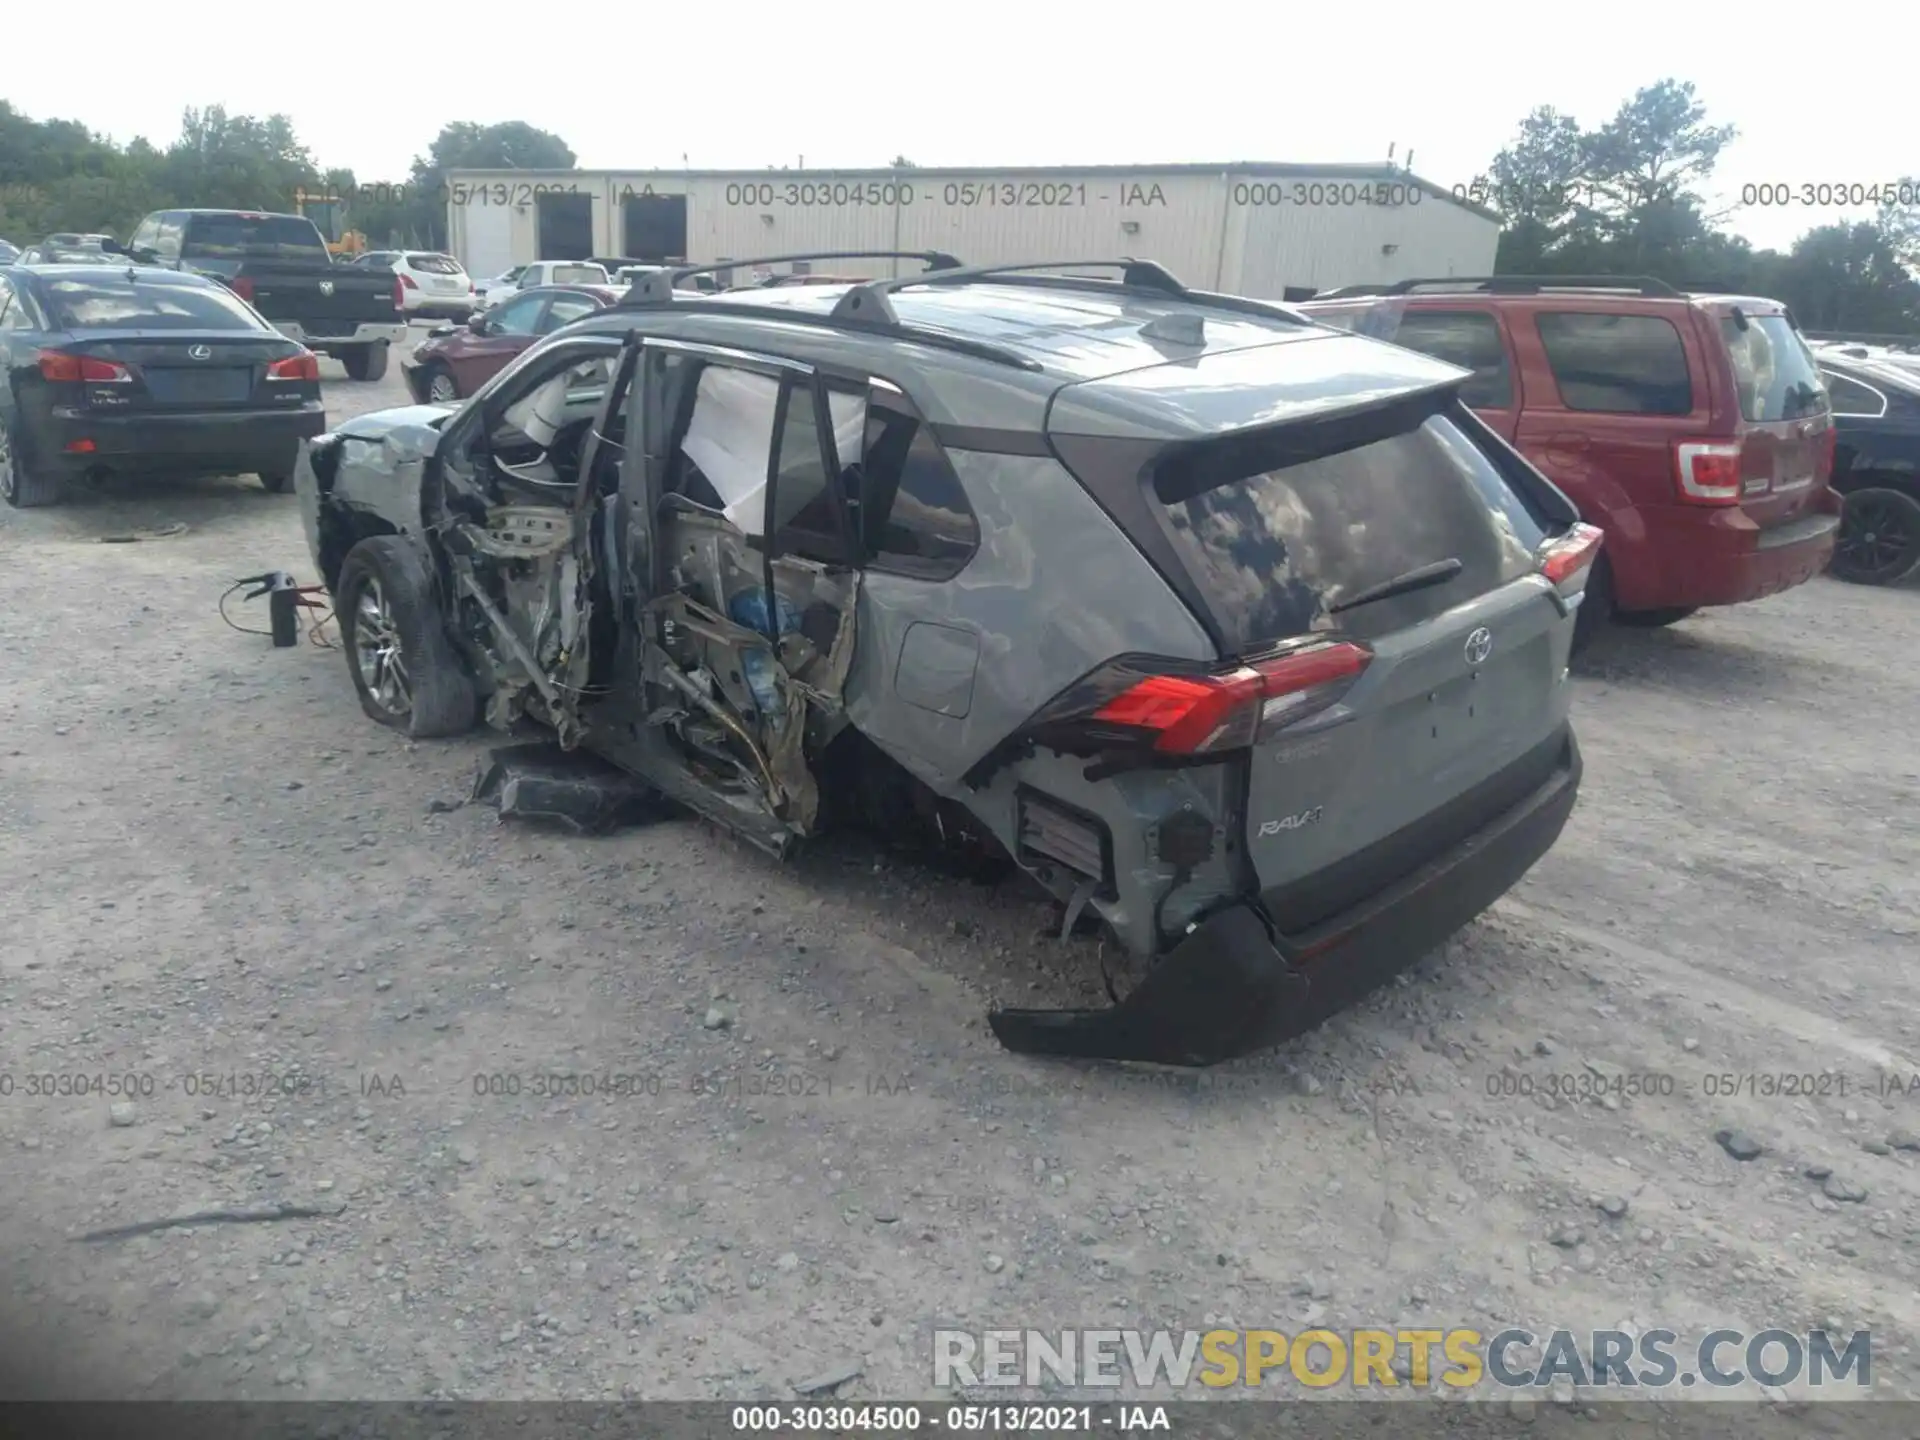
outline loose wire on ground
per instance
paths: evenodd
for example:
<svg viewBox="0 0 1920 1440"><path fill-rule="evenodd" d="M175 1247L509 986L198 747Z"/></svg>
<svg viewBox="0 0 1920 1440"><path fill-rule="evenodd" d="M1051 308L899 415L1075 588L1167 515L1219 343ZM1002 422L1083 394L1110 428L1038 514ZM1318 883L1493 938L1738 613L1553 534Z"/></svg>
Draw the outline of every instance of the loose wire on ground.
<svg viewBox="0 0 1920 1440"><path fill-rule="evenodd" d="M255 582L249 578L234 583L220 596L217 606L220 616L228 626L242 633L271 637L272 631L247 627L232 620L226 611L225 606L229 597L245 586Z"/></svg>

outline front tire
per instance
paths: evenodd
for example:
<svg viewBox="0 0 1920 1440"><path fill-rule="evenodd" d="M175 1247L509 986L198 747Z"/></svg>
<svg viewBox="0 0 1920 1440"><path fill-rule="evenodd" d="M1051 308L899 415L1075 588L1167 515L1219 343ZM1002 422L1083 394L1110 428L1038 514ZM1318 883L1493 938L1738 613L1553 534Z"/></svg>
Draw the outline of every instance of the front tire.
<svg viewBox="0 0 1920 1440"><path fill-rule="evenodd" d="M461 397L457 380L445 366L436 364L427 368L423 389L428 403L433 404L457 402Z"/></svg>
<svg viewBox="0 0 1920 1440"><path fill-rule="evenodd" d="M372 719L416 739L454 735L470 730L477 721L478 700L444 627L431 576L414 543L398 536L378 536L361 541L346 555L335 590L335 606L350 671L363 708Z"/></svg>
<svg viewBox="0 0 1920 1440"><path fill-rule="evenodd" d="M1838 578L1854 584L1881 586L1898 583L1920 567L1920 501L1902 491L1877 487L1852 491L1844 497L1841 527L1829 569Z"/></svg>
<svg viewBox="0 0 1920 1440"><path fill-rule="evenodd" d="M44 475L31 468L15 444L6 425L0 421L0 496L12 507L19 509L45 507L56 503L64 496L64 486L58 479Z"/></svg>
<svg viewBox="0 0 1920 1440"><path fill-rule="evenodd" d="M377 381L383 378L387 371L389 346L387 342L379 342L371 345L353 347L344 351L340 357L350 380L363 382Z"/></svg>

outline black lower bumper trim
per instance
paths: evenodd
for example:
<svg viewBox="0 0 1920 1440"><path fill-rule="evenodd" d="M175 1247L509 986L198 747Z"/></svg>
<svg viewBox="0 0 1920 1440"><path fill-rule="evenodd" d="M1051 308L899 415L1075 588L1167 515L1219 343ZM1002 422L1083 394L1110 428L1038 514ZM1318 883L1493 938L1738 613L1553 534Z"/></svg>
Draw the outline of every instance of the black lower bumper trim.
<svg viewBox="0 0 1920 1440"><path fill-rule="evenodd" d="M1426 954L1504 895L1556 841L1575 805L1582 766L1577 745L1569 732L1563 762L1533 792L1449 851L1367 900L1306 933L1275 936L1255 906L1244 902L1214 914L1182 940L1120 1004L1105 1010L1002 1010L989 1014L990 1028L1005 1047L1018 1053L1202 1067L1270 1047L1318 1025Z"/></svg>

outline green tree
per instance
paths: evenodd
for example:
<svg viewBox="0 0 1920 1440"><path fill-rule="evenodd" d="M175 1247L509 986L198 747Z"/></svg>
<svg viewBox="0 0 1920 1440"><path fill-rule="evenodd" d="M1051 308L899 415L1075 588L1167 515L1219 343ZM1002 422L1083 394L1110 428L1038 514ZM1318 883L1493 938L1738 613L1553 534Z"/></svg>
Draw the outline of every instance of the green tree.
<svg viewBox="0 0 1920 1440"><path fill-rule="evenodd" d="M1824 226L1803 235L1787 253L1759 250L1725 229L1726 215L1712 211L1705 197L1723 151L1737 133L1731 126L1713 124L1691 85L1668 78L1638 91L1592 132L1549 106L1533 109L1472 189L1504 217L1495 266L1500 273L1650 275L1694 291L1763 295L1783 300L1808 328L1898 333L1920 333L1915 271L1920 269L1920 208L1898 205L1898 191L1871 222Z"/></svg>
<svg viewBox="0 0 1920 1440"><path fill-rule="evenodd" d="M459 169L575 169L577 156L561 137L516 120L488 125L464 121L445 124L424 155L415 157L406 186L374 189L374 203L363 206L355 222L368 236L442 249L447 245L448 173Z"/></svg>

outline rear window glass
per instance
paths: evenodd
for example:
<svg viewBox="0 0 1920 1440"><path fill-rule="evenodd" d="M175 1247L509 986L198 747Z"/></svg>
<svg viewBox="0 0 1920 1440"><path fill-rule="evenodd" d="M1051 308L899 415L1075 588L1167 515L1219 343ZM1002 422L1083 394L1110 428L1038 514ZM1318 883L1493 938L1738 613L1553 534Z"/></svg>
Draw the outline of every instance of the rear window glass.
<svg viewBox="0 0 1920 1440"><path fill-rule="evenodd" d="M1668 320L1655 316L1562 311L1537 313L1536 324L1565 407L1574 411L1685 416L1694 409L1691 382L1680 334Z"/></svg>
<svg viewBox="0 0 1920 1440"><path fill-rule="evenodd" d="M1731 359L1742 416L1749 422L1760 423L1799 419L1823 412L1827 403L1812 355L1784 315L1749 317L1743 331L1730 314L1721 318L1721 331Z"/></svg>
<svg viewBox="0 0 1920 1440"><path fill-rule="evenodd" d="M463 273L458 263L448 256L436 254L409 254L406 258L411 268L424 273L444 275L458 275Z"/></svg>
<svg viewBox="0 0 1920 1440"><path fill-rule="evenodd" d="M597 265L556 265L553 269L551 281L558 284L579 283L604 284L608 278L603 268Z"/></svg>
<svg viewBox="0 0 1920 1440"><path fill-rule="evenodd" d="M217 259L277 258L329 260L329 254L311 221L291 216L255 216L235 215L198 215L190 217L183 242L183 257Z"/></svg>
<svg viewBox="0 0 1920 1440"><path fill-rule="evenodd" d="M1460 392L1466 403L1477 408L1508 408L1512 403L1511 373L1498 324L1490 313L1480 311L1410 310L1403 315L1392 342L1473 371L1473 377Z"/></svg>
<svg viewBox="0 0 1920 1440"><path fill-rule="evenodd" d="M1305 633L1334 630L1364 638L1404 628L1522 576L1534 568L1533 552L1545 536L1544 526L1473 441L1442 414L1413 429L1317 459L1276 469L1260 469L1259 452L1238 441L1230 451L1217 442L1159 470L1155 479L1177 548L1234 648L1244 651ZM1448 558L1461 561L1462 571L1443 583L1329 615L1329 608L1369 587Z"/></svg>
<svg viewBox="0 0 1920 1440"><path fill-rule="evenodd" d="M137 283L120 278L60 278L47 280L45 287L58 329L134 328L139 329L188 329L256 331L264 328L247 307L233 294L218 286Z"/></svg>

